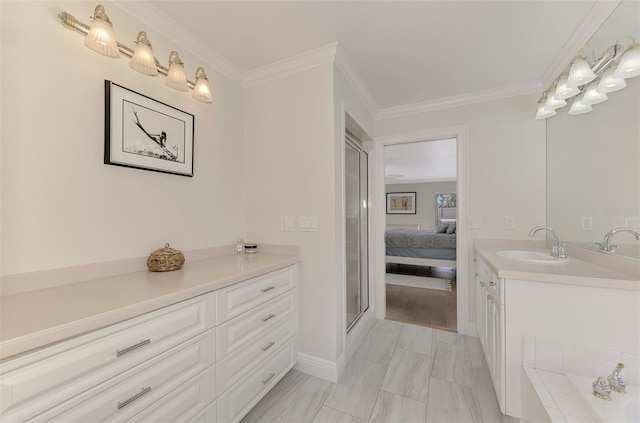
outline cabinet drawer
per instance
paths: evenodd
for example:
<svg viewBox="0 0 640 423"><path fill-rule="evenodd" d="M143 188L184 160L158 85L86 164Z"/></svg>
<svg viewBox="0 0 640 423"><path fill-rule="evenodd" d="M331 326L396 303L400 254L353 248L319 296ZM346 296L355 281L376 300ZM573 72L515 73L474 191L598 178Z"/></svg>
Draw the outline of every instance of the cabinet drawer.
<svg viewBox="0 0 640 423"><path fill-rule="evenodd" d="M100 385L85 392L34 418L33 421L80 422L126 421L165 396L214 363L215 338L214 329L206 333L198 336ZM215 385L210 388L215 391Z"/></svg>
<svg viewBox="0 0 640 423"><path fill-rule="evenodd" d="M281 349L277 351L255 370L242 379L219 397L217 401L217 417L218 423L237 422L244 417L251 408L292 368L295 363L293 341L289 341Z"/></svg>
<svg viewBox="0 0 640 423"><path fill-rule="evenodd" d="M89 389L94 386L147 360L214 326L214 295L210 294L176 304L65 342L35 353L0 364L0 416L11 415L19 408L15 415L17 419L26 419Z"/></svg>
<svg viewBox="0 0 640 423"><path fill-rule="evenodd" d="M225 323L217 328L217 361L222 360L231 353L236 351L251 343L265 332L293 314L295 303L295 290L286 293L268 302L245 314Z"/></svg>
<svg viewBox="0 0 640 423"><path fill-rule="evenodd" d="M186 422L196 418L206 409L215 397L215 366L211 366L202 373L179 387L171 393L132 418L127 422L148 422L161 423Z"/></svg>
<svg viewBox="0 0 640 423"><path fill-rule="evenodd" d="M189 423L217 423L217 402L215 401L193 418Z"/></svg>
<svg viewBox="0 0 640 423"><path fill-rule="evenodd" d="M242 377L256 367L265 359L295 335L296 324L294 315L289 314L289 317L281 321L264 333L262 333L250 343L222 360L216 363L217 372L216 387L217 392L222 392L234 384Z"/></svg>
<svg viewBox="0 0 640 423"><path fill-rule="evenodd" d="M223 289L216 292L216 304L217 322L219 324L235 317L293 288L294 286L294 279L293 268L291 267L271 273Z"/></svg>

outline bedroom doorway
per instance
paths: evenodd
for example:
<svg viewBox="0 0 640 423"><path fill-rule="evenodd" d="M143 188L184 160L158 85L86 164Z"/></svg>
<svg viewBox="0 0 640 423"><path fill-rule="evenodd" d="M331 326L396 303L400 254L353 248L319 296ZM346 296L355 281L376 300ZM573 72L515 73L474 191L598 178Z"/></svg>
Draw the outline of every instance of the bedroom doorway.
<svg viewBox="0 0 640 423"><path fill-rule="evenodd" d="M386 207L385 222L385 285L386 319L394 320L451 331L457 331L457 227L457 137L399 143L384 146L384 166Z"/></svg>

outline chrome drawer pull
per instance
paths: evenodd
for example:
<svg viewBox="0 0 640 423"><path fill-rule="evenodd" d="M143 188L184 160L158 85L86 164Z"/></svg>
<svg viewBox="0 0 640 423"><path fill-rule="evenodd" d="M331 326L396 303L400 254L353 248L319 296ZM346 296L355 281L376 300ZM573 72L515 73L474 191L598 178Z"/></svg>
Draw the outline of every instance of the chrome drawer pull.
<svg viewBox="0 0 640 423"><path fill-rule="evenodd" d="M490 281L489 284L491 286L495 286L495 283L492 281Z"/></svg>
<svg viewBox="0 0 640 423"><path fill-rule="evenodd" d="M483 287L485 286L485 283L484 282L480 282L480 286Z"/></svg>
<svg viewBox="0 0 640 423"><path fill-rule="evenodd" d="M116 356L119 357L130 352L149 344L150 344L151 340L150 339L146 339L139 342L139 343L123 349L121 350L116 350Z"/></svg>
<svg viewBox="0 0 640 423"><path fill-rule="evenodd" d="M491 295L487 295L487 300L491 300L492 299Z"/></svg>
<svg viewBox="0 0 640 423"><path fill-rule="evenodd" d="M263 323L264 322L265 322L275 317L277 315L273 314L269 314L269 315L261 319Z"/></svg>
<svg viewBox="0 0 640 423"><path fill-rule="evenodd" d="M151 387L146 387L148 388L141 388L141 392L122 402L118 402L117 405L117 409L119 410L125 407L131 403L135 401L146 394L151 391Z"/></svg>
<svg viewBox="0 0 640 423"><path fill-rule="evenodd" d="M260 292L265 293L269 291L274 289L276 287L272 286L268 286L268 287L260 290L262 291Z"/></svg>
<svg viewBox="0 0 640 423"><path fill-rule="evenodd" d="M262 384L265 385L275 376L275 373L270 373L268 377L266 379L262 380Z"/></svg>
<svg viewBox="0 0 640 423"><path fill-rule="evenodd" d="M272 347L275 343L276 342L272 341L270 342L265 346L261 347L261 348L263 352L266 351Z"/></svg>

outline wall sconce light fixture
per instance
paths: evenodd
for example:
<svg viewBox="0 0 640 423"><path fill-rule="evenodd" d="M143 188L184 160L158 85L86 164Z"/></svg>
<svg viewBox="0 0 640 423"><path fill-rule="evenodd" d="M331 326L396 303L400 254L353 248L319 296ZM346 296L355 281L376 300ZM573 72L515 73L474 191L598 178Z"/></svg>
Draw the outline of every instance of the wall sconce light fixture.
<svg viewBox="0 0 640 423"><path fill-rule="evenodd" d="M616 41L615 44L606 49L600 58L596 59L595 49L589 44L582 48L568 66L553 83L542 95L538 103L538 108L535 119L546 119L557 114L556 110L566 105L566 100L581 94L580 96L575 98L568 113L572 115L587 113L593 110L592 105L602 103L608 99L606 94L620 90L626 87L624 79L640 75L640 45L632 36L626 36ZM588 63L584 56L580 56L580 51L587 47L591 49L592 62ZM632 43L625 49L619 42L628 38Z"/></svg>
<svg viewBox="0 0 640 423"><path fill-rule="evenodd" d="M169 57L169 71L166 79L165 84L170 87L180 91L188 91L189 87L187 81L184 69L184 65L176 51L171 51Z"/></svg>
<svg viewBox="0 0 640 423"><path fill-rule="evenodd" d="M158 71L156 65L155 58L152 50L152 46L148 39L145 31L140 31L135 42L136 46L134 54L129 63L130 67L135 70L146 75L153 76L158 76Z"/></svg>
<svg viewBox="0 0 640 423"><path fill-rule="evenodd" d="M202 102L211 103L212 99L211 92L208 79L205 73L204 68L200 67L196 70L196 84L193 91L192 96L195 99Z"/></svg>
<svg viewBox="0 0 640 423"><path fill-rule="evenodd" d="M210 104L212 100L209 83L203 68L199 67L196 73L196 83L187 80L184 70L184 65L175 50L171 52L169 58L169 68L162 66L154 57L151 44L148 39L146 32L140 31L135 42L136 49L134 50L116 41L113 31L113 27L102 5L98 4L95 8L91 27L77 20L71 14L64 12L58 14L63 26L72 29L85 36L84 44L89 48L105 56L117 58L121 54L131 59L128 65L133 69L146 75L155 76L159 74L167 76L165 81L166 85L181 91L187 91L194 88L193 99Z"/></svg>
<svg viewBox="0 0 640 423"><path fill-rule="evenodd" d="M94 14L91 18L93 22L84 41L84 45L93 50L108 57L119 58L119 52L115 37L113 30L113 26L102 5L100 3L95 7Z"/></svg>

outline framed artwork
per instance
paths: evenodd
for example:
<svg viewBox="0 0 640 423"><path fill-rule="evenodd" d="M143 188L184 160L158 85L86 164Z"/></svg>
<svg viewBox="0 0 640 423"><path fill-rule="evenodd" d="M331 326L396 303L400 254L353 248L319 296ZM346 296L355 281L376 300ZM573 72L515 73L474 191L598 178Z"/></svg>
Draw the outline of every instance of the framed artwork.
<svg viewBox="0 0 640 423"><path fill-rule="evenodd" d="M193 177L194 127L194 116L168 105L128 89L105 79L105 139L104 164L115 165Z"/></svg>
<svg viewBox="0 0 640 423"><path fill-rule="evenodd" d="M386 202L387 206L386 214L416 214L416 192L397 192L395 193L387 193L387 197Z"/></svg>

